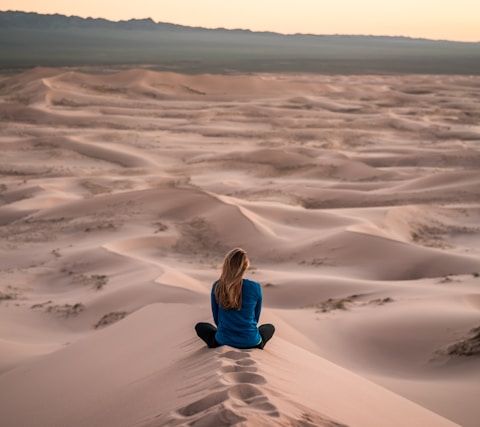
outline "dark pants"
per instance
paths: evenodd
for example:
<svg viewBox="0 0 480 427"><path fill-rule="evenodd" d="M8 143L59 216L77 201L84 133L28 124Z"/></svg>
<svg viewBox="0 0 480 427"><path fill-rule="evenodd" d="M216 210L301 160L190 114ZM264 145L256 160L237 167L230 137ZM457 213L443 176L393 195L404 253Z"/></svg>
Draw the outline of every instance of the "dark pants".
<svg viewBox="0 0 480 427"><path fill-rule="evenodd" d="M195 325L195 329L198 336L206 343L209 348L214 348L220 346L215 339L216 327L209 323L204 322L200 322ZM258 348L263 349L265 345L272 337L275 331L274 325L270 324L264 324L258 327L262 340L261 343L254 347L248 347L251 348Z"/></svg>

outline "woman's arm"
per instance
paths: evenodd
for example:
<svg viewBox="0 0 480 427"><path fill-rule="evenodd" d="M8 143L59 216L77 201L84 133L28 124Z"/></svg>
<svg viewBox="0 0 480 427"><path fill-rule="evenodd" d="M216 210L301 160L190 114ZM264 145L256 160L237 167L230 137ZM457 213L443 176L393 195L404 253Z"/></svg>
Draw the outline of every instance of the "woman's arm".
<svg viewBox="0 0 480 427"><path fill-rule="evenodd" d="M216 325L218 326L218 304L216 300L214 292L215 285L216 281L212 287L211 294L211 305L212 313L215 324Z"/></svg>
<svg viewBox="0 0 480 427"><path fill-rule="evenodd" d="M262 300L263 298L262 293L262 289L260 285L260 284L258 285L259 291L259 295L255 308L255 319L258 324L259 321L262 304Z"/></svg>

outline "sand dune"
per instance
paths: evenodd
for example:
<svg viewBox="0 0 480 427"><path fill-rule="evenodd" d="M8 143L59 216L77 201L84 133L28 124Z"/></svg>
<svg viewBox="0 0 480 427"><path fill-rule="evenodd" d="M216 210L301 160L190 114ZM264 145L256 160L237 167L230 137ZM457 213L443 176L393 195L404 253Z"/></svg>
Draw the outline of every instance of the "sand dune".
<svg viewBox="0 0 480 427"><path fill-rule="evenodd" d="M223 348L212 351L199 347L197 341L187 335L196 316L205 316L204 310L192 309L185 305L171 304L165 305L151 304L117 324L102 330L37 361L23 364L28 369L26 374L22 369L8 371L2 377L2 419L9 424L28 424L32 413L36 413L36 421L41 425L186 425L229 425L240 422L256 425L311 425L319 426L364 425L405 425L406 420L411 420L411 425L456 425L398 396L280 338L264 353ZM33 383L42 385L42 394L38 397L38 391L25 386ZM188 310L188 314L177 320L178 310ZM155 325L165 325L160 335ZM295 387L292 391L290 378L295 378ZM69 405L72 400L80 401L78 405ZM99 382L93 389L90 384Z"/></svg>
<svg viewBox="0 0 480 427"><path fill-rule="evenodd" d="M77 426L277 425L310 426L476 426L479 418L480 365L477 330L480 325L480 132L479 79L467 76L339 76L262 74L240 75L183 75L138 69L92 73L66 69L36 68L23 73L0 76L0 410L2 425ZM210 320L209 292L226 250L234 246L246 248L253 263L247 275L263 284L265 306L261 321L276 323L277 333L265 350L206 349L193 333L194 322Z"/></svg>

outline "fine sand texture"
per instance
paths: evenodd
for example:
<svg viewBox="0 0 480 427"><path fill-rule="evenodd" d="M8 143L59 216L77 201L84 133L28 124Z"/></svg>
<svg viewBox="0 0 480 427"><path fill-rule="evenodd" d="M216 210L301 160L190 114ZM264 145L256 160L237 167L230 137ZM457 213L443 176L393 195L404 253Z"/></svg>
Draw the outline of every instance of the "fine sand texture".
<svg viewBox="0 0 480 427"><path fill-rule="evenodd" d="M189 75L134 69L120 71L35 68L22 73L0 75L0 423L2 427L111 426L346 426L381 427L478 426L480 412L480 77L463 76L336 76L296 74ZM226 252L237 245L247 250L252 264L246 276L263 284L264 301L261 323L274 322L277 332L264 350L209 349L195 336L194 323L211 320L209 294Z"/></svg>

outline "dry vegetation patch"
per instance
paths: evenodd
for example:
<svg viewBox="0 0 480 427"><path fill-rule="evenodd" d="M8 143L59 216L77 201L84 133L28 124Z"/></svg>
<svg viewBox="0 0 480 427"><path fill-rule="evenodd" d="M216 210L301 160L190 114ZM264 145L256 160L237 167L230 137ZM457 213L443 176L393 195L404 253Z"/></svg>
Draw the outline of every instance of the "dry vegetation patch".
<svg viewBox="0 0 480 427"><path fill-rule="evenodd" d="M317 313L326 313L331 312L337 310L347 310L350 308L366 306L371 305L379 306L394 302L394 298L388 297L378 298L366 301L362 301L365 295L358 294L354 294L349 296L341 298L330 298L326 300L319 303L305 306L305 308L315 308Z"/></svg>
<svg viewBox="0 0 480 427"><path fill-rule="evenodd" d="M453 344L446 348L446 352L448 355L455 356L480 356L480 326L470 330L469 334L465 337Z"/></svg>
<svg viewBox="0 0 480 427"><path fill-rule="evenodd" d="M85 305L81 303L69 304L68 303L64 304L53 304L53 301L50 300L45 302L32 305L31 308L34 309L42 309L48 313L53 313L61 317L69 318L70 317L76 316L86 309Z"/></svg>
<svg viewBox="0 0 480 427"><path fill-rule="evenodd" d="M128 313L125 311L120 311L118 312L111 312L107 314L104 315L94 326L95 329L105 327L118 321L124 318Z"/></svg>

